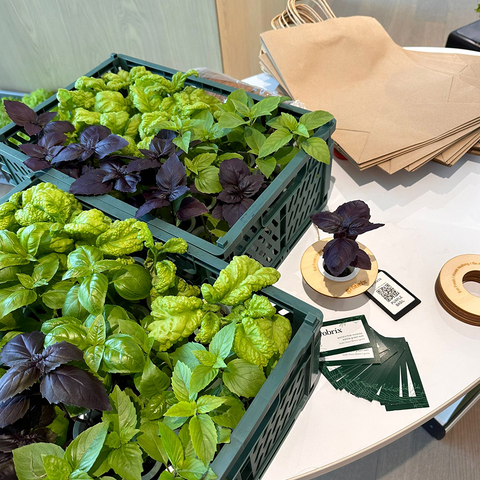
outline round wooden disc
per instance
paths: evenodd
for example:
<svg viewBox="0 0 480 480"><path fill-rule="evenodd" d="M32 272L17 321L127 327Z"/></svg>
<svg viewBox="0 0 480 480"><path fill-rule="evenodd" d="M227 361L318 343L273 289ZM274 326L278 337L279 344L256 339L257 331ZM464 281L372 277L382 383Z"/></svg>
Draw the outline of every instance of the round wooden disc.
<svg viewBox="0 0 480 480"><path fill-rule="evenodd" d="M332 238L328 238L319 241L309 247L302 256L301 263L301 272L304 279L309 286L319 293L326 296L336 298L351 298L360 295L370 288L374 283L378 273L378 266L375 258L371 251L362 244L358 243L359 247L369 256L372 264L371 270L364 270L360 269L356 277L348 281L342 282L333 281L325 277L318 268L319 261L325 246Z"/></svg>
<svg viewBox="0 0 480 480"><path fill-rule="evenodd" d="M456 318L466 323L473 325L480 326L480 298L472 294L465 289L463 282L472 281L480 282L480 255L470 254L455 257L448 261L442 268L437 279L435 286L435 291L438 301L447 312Z"/></svg>

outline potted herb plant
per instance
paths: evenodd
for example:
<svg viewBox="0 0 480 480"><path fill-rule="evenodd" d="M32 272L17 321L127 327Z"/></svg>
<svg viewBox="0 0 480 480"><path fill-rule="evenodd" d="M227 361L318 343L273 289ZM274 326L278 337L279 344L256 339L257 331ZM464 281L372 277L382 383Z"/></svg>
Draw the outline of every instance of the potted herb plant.
<svg viewBox="0 0 480 480"><path fill-rule="evenodd" d="M368 255L359 245L356 240L359 235L383 226L384 224L370 222L370 210L367 204L361 200L354 200L342 204L333 212L320 212L311 216L312 223L319 229L335 236L323 247L323 253L318 267L325 277L333 281L347 282L352 280L358 273L359 269L371 270L371 261Z"/></svg>
<svg viewBox="0 0 480 480"><path fill-rule="evenodd" d="M39 183L25 191L15 193L0 208L0 323L4 335L0 342L0 469L22 480L33 476L70 479L111 478L112 473L128 480L137 480L150 469L151 460L162 463L160 479L214 479L210 464L230 435L288 346L293 332L289 319L278 313L268 298L256 292L278 281L280 273L245 256L235 257L212 284L195 285L178 275L174 255L186 253L186 242L175 237L164 244L155 242L146 224L134 219L114 222L98 210L84 210L75 197L48 183ZM74 422L85 422L87 429L73 428Z"/></svg>

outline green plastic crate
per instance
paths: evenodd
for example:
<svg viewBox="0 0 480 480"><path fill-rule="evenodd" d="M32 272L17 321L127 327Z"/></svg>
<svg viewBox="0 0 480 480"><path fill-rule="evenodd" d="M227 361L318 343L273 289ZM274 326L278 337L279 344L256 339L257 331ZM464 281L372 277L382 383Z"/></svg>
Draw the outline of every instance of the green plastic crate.
<svg viewBox="0 0 480 480"><path fill-rule="evenodd" d="M276 366L246 412L244 416L232 433L230 443L223 446L211 466L220 480L258 480L270 463L298 415L303 408L319 379L319 369L320 329L323 319L322 312L275 287L269 287L262 290L262 294L268 297L281 313L291 320L293 331L292 340ZM191 282L198 284L206 282L213 283L227 263L191 246L188 254L175 257L178 275ZM47 179L44 177L24 180L7 195L0 199L0 203L7 201L13 193L20 191ZM150 226L153 236L158 239L160 231L157 227ZM51 180L58 188L62 186Z"/></svg>
<svg viewBox="0 0 480 480"><path fill-rule="evenodd" d="M182 236L190 244L221 259L228 261L235 255L247 254L266 266L277 267L293 248L310 224L310 215L321 210L326 204L330 184L331 166L317 161L301 150L290 162L238 221L215 245L160 219L149 216L145 218L148 223L164 231L163 238ZM5 169L17 183L33 173L22 163L27 157L12 144L9 139L25 142L17 133L22 130L14 125L0 131L0 162L5 165ZM109 71L116 71L120 68L128 70L133 67L142 65L153 72L169 78L177 71L122 55L112 54L111 58L85 75L98 77ZM121 218L134 216L135 209L126 203L109 195L105 195L94 198L84 198L85 202L107 211L111 215ZM191 85L225 97L235 89L216 82L199 78L188 78L185 85ZM317 130L314 135L325 140L329 145L331 156L333 152L333 143L331 136L335 128L335 119ZM287 112L298 118L306 111L290 105L282 104L279 108L279 112ZM40 112L48 111L56 106L56 101L53 97L35 109ZM56 178L72 183L72 179L64 174L56 171ZM253 94L247 94L257 102L264 97ZM66 89L73 89L75 84L70 84Z"/></svg>

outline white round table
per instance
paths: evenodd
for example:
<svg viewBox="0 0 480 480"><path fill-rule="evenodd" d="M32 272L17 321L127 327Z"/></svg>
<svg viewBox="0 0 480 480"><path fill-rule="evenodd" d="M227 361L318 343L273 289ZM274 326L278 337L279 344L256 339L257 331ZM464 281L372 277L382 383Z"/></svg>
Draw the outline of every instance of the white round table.
<svg viewBox="0 0 480 480"><path fill-rule="evenodd" d="M312 479L366 455L413 430L441 412L480 383L480 328L461 323L443 310L436 299L434 292L435 279L444 263L452 257L467 253L480 253L480 157L466 155L451 168L431 162L414 173L402 171L391 176L379 169L371 169L361 172L347 161L333 159L331 190L328 206L331 210L348 200L361 199L370 204L372 221L386 223L385 227L363 235L359 240L374 252L380 268L385 270L421 299L422 303L396 322L364 295L350 300L327 299L316 293L303 282L299 267L302 254L318 237L312 225L279 269L283 276L276 286L323 310L325 321L364 313L371 327L386 337L405 337L410 346L430 404L429 408L388 412L378 403L357 398L344 391L337 391L323 377L261 480ZM269 89L276 84L265 74L249 78L246 82ZM427 49L453 53L450 49Z"/></svg>

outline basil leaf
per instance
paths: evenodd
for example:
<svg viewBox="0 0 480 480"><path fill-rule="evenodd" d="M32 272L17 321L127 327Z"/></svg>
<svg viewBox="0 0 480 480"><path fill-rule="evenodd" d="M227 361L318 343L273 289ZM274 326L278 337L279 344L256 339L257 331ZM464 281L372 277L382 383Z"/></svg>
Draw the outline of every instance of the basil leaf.
<svg viewBox="0 0 480 480"><path fill-rule="evenodd" d="M305 152L313 158L323 163L330 164L330 152L328 147L325 141L317 137L311 137L302 142L300 146Z"/></svg>
<svg viewBox="0 0 480 480"><path fill-rule="evenodd" d="M74 283L73 281L62 281L54 284L51 289L43 293L41 297L43 302L47 307L55 310L63 307L67 295Z"/></svg>
<svg viewBox="0 0 480 480"><path fill-rule="evenodd" d="M190 342L178 348L170 355L174 363L180 361L187 365L189 369L193 371L196 366L200 365L200 363L195 356L193 352L197 350L207 351L203 345L196 343Z"/></svg>
<svg viewBox="0 0 480 480"><path fill-rule="evenodd" d="M232 395L231 396L221 397L225 399L224 406L221 408L229 407L225 412L215 415L210 415L213 421L218 425L225 427L235 429L245 412L245 409L243 404L239 399Z"/></svg>
<svg viewBox="0 0 480 480"><path fill-rule="evenodd" d="M207 466L213 459L216 452L217 440L217 434L215 426L211 418L205 414L199 414L191 419L189 425L190 434L193 447L199 459Z"/></svg>
<svg viewBox="0 0 480 480"><path fill-rule="evenodd" d="M65 273L61 279L65 280L73 278L80 278L88 276L92 274L93 272L91 267L83 266L76 266L78 267L73 267L68 270Z"/></svg>
<svg viewBox="0 0 480 480"><path fill-rule="evenodd" d="M247 118L251 116L250 112L251 112L249 107L245 104L236 100L231 99L236 111L237 112L243 117L247 116Z"/></svg>
<svg viewBox="0 0 480 480"><path fill-rule="evenodd" d="M266 140L262 146L259 151L259 159L270 155L289 142L293 137L292 133L287 130L283 128L272 133Z"/></svg>
<svg viewBox="0 0 480 480"><path fill-rule="evenodd" d="M151 277L147 270L142 265L128 265L123 267L120 271L116 272L113 278L113 283L116 291L121 297L131 301L137 301L145 298L149 295L152 284Z"/></svg>
<svg viewBox="0 0 480 480"><path fill-rule="evenodd" d="M68 255L68 268L79 267L86 267L91 268L97 262L103 260L103 254L98 248L91 246L80 246Z"/></svg>
<svg viewBox="0 0 480 480"><path fill-rule="evenodd" d="M198 175L194 180L195 186L200 192L209 194L222 192L223 188L219 180L219 168L214 166L209 166L198 172L200 173Z"/></svg>
<svg viewBox="0 0 480 480"><path fill-rule="evenodd" d="M64 341L72 344L76 346L81 350L84 350L89 347L89 343L86 338L87 336L87 329L82 325L78 325L71 323L65 323L67 324L58 325L49 332L45 339L45 346L47 346Z"/></svg>
<svg viewBox="0 0 480 480"><path fill-rule="evenodd" d="M213 366L215 363L217 359L216 355L208 351L196 350L197 351L193 351L193 353L200 363L206 366Z"/></svg>
<svg viewBox="0 0 480 480"><path fill-rule="evenodd" d="M33 303L37 298L37 294L32 290L27 289L20 285L14 286L0 290L0 318L3 318L11 312L25 306Z"/></svg>
<svg viewBox="0 0 480 480"><path fill-rule="evenodd" d="M35 265L32 275L34 282L38 282L40 280L44 280L48 282L52 279L57 272L60 264L60 261L58 255L54 253L41 257Z"/></svg>
<svg viewBox="0 0 480 480"><path fill-rule="evenodd" d="M116 334L109 337L105 343L105 347L103 359L103 369L110 373L133 373L142 372L144 367L145 355L142 350L134 340L130 336L121 334Z"/></svg>
<svg viewBox="0 0 480 480"><path fill-rule="evenodd" d="M61 458L64 456L64 452L61 447L52 443L34 443L13 450L13 459L18 480L37 480L46 476L45 469L43 465L43 457L47 455L52 455Z"/></svg>
<svg viewBox="0 0 480 480"><path fill-rule="evenodd" d="M100 314L103 310L108 287L108 278L103 274L93 274L82 281L78 291L78 299L81 305L90 313L94 315Z"/></svg>
<svg viewBox="0 0 480 480"><path fill-rule="evenodd" d="M173 143L186 153L188 153L190 143L192 134L191 131L185 131L182 136L173 139Z"/></svg>
<svg viewBox="0 0 480 480"><path fill-rule="evenodd" d="M81 320L87 319L88 312L81 304L78 297L80 285L74 285L68 292L65 298L64 303L62 307L62 312L63 316L68 316L75 317Z"/></svg>
<svg viewBox="0 0 480 480"><path fill-rule="evenodd" d="M54 455L44 455L42 458L43 464L48 480L68 480L72 472L72 468L68 462L64 459Z"/></svg>
<svg viewBox="0 0 480 480"><path fill-rule="evenodd" d="M65 458L70 464L74 470L83 470L88 472L95 462L104 444L108 430L108 423L102 422L84 431L72 441L65 451Z"/></svg>
<svg viewBox="0 0 480 480"><path fill-rule="evenodd" d="M25 288L31 290L34 288L34 282L33 278L29 275L21 273L17 273L17 278L21 285Z"/></svg>
<svg viewBox="0 0 480 480"><path fill-rule="evenodd" d="M248 398L256 396L266 379L262 369L258 366L241 359L235 359L227 364L227 368L223 373L222 379L229 390L238 395Z"/></svg>
<svg viewBox="0 0 480 480"><path fill-rule="evenodd" d="M106 411L103 415L106 420L110 422L110 426L113 432L116 432L119 436L121 443L125 444L131 440L138 431L136 428L137 422L137 416L135 407L129 396L116 385L113 391L110 395L110 401L113 407L111 411Z"/></svg>
<svg viewBox="0 0 480 480"><path fill-rule="evenodd" d="M271 114L271 112L277 108L282 101L283 97L274 96L270 96L265 98L258 102L252 107L251 112L251 117L257 117Z"/></svg>

